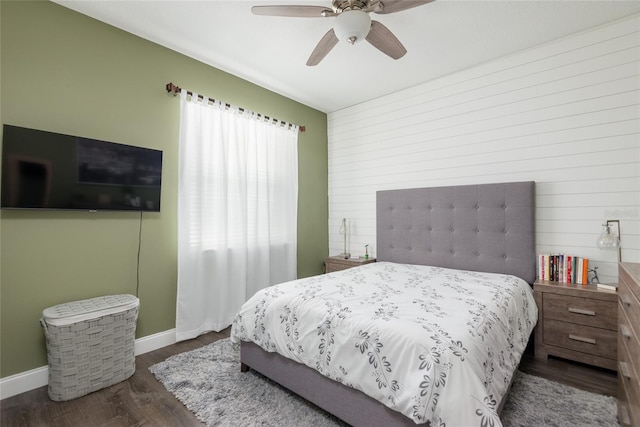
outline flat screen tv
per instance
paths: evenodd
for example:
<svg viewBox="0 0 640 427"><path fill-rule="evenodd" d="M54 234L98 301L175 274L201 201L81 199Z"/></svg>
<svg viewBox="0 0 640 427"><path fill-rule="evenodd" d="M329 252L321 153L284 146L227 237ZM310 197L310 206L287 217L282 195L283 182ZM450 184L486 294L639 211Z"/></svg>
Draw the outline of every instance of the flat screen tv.
<svg viewBox="0 0 640 427"><path fill-rule="evenodd" d="M162 151L122 144L14 126L5 124L3 128L1 205L2 209L36 209L93 210L160 211L162 160Z"/></svg>

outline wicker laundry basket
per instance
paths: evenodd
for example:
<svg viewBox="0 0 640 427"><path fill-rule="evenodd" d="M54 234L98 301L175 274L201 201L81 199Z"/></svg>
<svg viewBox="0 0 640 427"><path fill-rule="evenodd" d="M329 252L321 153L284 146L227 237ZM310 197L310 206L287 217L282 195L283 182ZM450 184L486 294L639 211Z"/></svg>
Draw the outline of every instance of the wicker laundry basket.
<svg viewBox="0 0 640 427"><path fill-rule="evenodd" d="M134 346L136 325L140 301L134 295L111 295L57 305L44 310L41 322L46 337L49 372L48 394L53 401L63 401L73 399L125 380L135 373L135 361Z"/></svg>

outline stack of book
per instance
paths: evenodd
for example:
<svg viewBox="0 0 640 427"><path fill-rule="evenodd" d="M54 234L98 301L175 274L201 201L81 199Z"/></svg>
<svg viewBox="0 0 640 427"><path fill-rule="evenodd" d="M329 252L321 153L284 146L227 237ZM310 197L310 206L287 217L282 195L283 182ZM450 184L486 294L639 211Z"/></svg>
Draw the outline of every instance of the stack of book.
<svg viewBox="0 0 640 427"><path fill-rule="evenodd" d="M565 283L588 284L588 274L589 262L588 258L579 257L570 255L560 254L546 255L548 254L538 254L538 276L540 280L553 281L561 283Z"/></svg>

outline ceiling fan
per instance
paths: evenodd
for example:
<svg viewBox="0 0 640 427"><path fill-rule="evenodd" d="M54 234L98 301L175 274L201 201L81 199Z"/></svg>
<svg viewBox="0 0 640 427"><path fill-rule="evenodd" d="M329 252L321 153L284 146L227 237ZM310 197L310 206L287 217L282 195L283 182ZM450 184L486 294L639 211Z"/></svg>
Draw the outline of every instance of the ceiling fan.
<svg viewBox="0 0 640 427"><path fill-rule="evenodd" d="M253 6L251 11L257 15L293 17L335 17L334 26L321 39L311 54L306 64L308 66L315 66L323 59L340 40L353 44L365 39L375 47L393 59L398 59L405 55L407 51L403 45L389 29L379 22L372 20L368 13L388 14L402 11L429 3L433 0L332 0L332 7L305 5L287 5Z"/></svg>

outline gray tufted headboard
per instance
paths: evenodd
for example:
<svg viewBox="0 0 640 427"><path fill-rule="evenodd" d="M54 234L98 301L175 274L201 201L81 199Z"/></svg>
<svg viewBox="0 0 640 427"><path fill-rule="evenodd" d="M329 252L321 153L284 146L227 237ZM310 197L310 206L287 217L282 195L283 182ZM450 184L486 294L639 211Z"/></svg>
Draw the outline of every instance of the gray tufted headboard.
<svg viewBox="0 0 640 427"><path fill-rule="evenodd" d="M535 182L530 182L504 183L377 191L377 260L437 266L467 270L512 274L532 283L536 276L535 237Z"/></svg>

